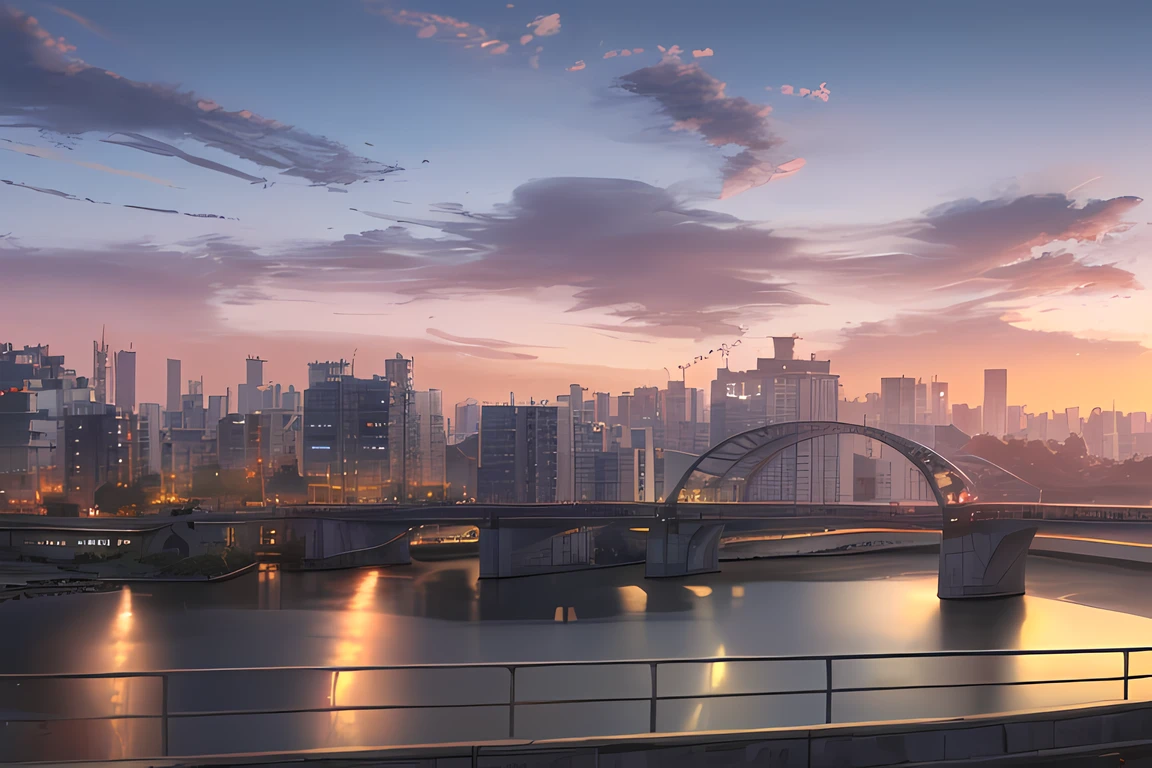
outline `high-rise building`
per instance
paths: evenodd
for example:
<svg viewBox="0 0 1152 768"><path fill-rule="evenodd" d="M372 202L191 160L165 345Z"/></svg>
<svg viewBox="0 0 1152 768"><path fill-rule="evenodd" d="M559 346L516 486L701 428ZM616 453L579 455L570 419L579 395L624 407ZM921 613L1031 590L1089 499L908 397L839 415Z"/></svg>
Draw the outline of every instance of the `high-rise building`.
<svg viewBox="0 0 1152 768"><path fill-rule="evenodd" d="M138 470L140 474L158 475L161 471L162 443L161 439L162 419L160 403L140 403L139 408L138 422L136 431L137 442Z"/></svg>
<svg viewBox="0 0 1152 768"><path fill-rule="evenodd" d="M475 399L469 398L455 405L455 414L452 429L453 434L451 440L453 444L461 442L468 437L479 432L480 416L480 405Z"/></svg>
<svg viewBox="0 0 1152 768"><path fill-rule="evenodd" d="M97 403L105 404L109 402L108 379L110 367L109 356L109 346L105 343L102 331L102 339L98 342L93 341L93 368L92 385Z"/></svg>
<svg viewBox="0 0 1152 768"><path fill-rule="evenodd" d="M278 407L273 394L269 394L265 384L264 371L264 365L267 361L257 357L248 356L245 362L245 381L238 386L238 412L243 415L270 408Z"/></svg>
<svg viewBox="0 0 1152 768"><path fill-rule="evenodd" d="M169 412L177 412L181 410L181 361L177 359L167 359L167 381L165 410Z"/></svg>
<svg viewBox="0 0 1152 768"><path fill-rule="evenodd" d="M950 424L949 388L947 383L934 380L931 384L929 396L931 403L931 418L930 423L939 426L946 426Z"/></svg>
<svg viewBox="0 0 1152 768"><path fill-rule="evenodd" d="M983 424L983 415L981 406L970 407L962 402L952 406L952 424L962 432L970 436L975 436L984 433Z"/></svg>
<svg viewBox="0 0 1152 768"><path fill-rule="evenodd" d="M1002 438L1008 434L1007 369L985 369L984 376L983 428L986 433Z"/></svg>
<svg viewBox="0 0 1152 768"><path fill-rule="evenodd" d="M558 408L548 406L484 405L481 416L477 499L482 502L497 503L554 503L557 499L557 442Z"/></svg>
<svg viewBox="0 0 1152 768"><path fill-rule="evenodd" d="M720 367L711 386L711 444L715 445L729 437L759 426L794 421L837 421L839 377L830 373L830 361L794 359L794 337L774 337L774 357L758 359L756 369L742 372ZM789 447L747 480L745 493L749 500L792 500L808 502L832 501L838 498L838 438L820 437Z"/></svg>
<svg viewBox="0 0 1152 768"><path fill-rule="evenodd" d="M134 412L136 408L136 352L129 350L116 351L114 358L114 375L115 405L124 412Z"/></svg>
<svg viewBox="0 0 1152 768"><path fill-rule="evenodd" d="M413 412L414 389L414 361L397 352L396 357L385 359L385 376L390 390L389 416L390 476L395 488L394 495L403 500L410 499L419 480L418 424Z"/></svg>
<svg viewBox="0 0 1152 768"><path fill-rule="evenodd" d="M349 363L342 359L338 361L315 361L308 364L308 387L321 383L335 381L348 374Z"/></svg>
<svg viewBox="0 0 1152 768"><path fill-rule="evenodd" d="M206 418L209 429L214 429L225 416L229 414L229 399L228 395L210 395L208 401L208 405Z"/></svg>
<svg viewBox="0 0 1152 768"><path fill-rule="evenodd" d="M1080 435L1083 431L1083 422L1080 416L1080 411L1079 407L1071 407L1065 409L1066 419L1067 417L1068 427L1070 434L1075 434Z"/></svg>
<svg viewBox="0 0 1152 768"><path fill-rule="evenodd" d="M882 378L881 383L882 427L891 430L895 427L902 425L916 424L917 404L917 387L915 379L901 376Z"/></svg>
<svg viewBox="0 0 1152 768"><path fill-rule="evenodd" d="M1048 426L1048 439L1055 440L1059 442L1063 442L1068 438L1070 433L1067 412L1059 412L1053 411Z"/></svg>
<svg viewBox="0 0 1152 768"><path fill-rule="evenodd" d="M606 424L610 423L611 413L611 398L610 393L604 392L597 392L593 394L594 400L594 421L598 423Z"/></svg>
<svg viewBox="0 0 1152 768"><path fill-rule="evenodd" d="M415 463L419 470L418 481L423 487L423 494L432 493L437 498L441 497L446 480L445 468L446 435L442 404L442 392L437 389L413 392L413 410L416 420L418 461Z"/></svg>
<svg viewBox="0 0 1152 768"><path fill-rule="evenodd" d="M915 387L915 424L926 424L930 423L931 411L929 396L929 388L928 384L918 380Z"/></svg>
<svg viewBox="0 0 1152 768"><path fill-rule="evenodd" d="M66 415L65 422L63 451L65 456L65 493L68 499L84 508L93 507L96 491L107 483L130 482L131 450L125 418L116 414L113 407L95 403L91 413Z"/></svg>
<svg viewBox="0 0 1152 768"><path fill-rule="evenodd" d="M358 379L347 376L334 381L319 382L304 392L303 437L303 472L309 483L311 500L329 503L391 500L395 489L390 486L389 455L389 381L380 378Z"/></svg>

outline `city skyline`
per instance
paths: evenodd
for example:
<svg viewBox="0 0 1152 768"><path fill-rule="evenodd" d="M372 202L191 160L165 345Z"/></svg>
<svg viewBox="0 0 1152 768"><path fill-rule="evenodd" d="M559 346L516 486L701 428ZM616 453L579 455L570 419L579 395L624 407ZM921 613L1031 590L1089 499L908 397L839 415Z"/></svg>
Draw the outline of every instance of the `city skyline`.
<svg viewBox="0 0 1152 768"><path fill-rule="evenodd" d="M245 355L266 356L270 378L302 387L307 361L353 356L376 372L399 349L452 401L505 399L509 390L543 399L577 381L614 393L677 379L680 366L739 338L730 363L743 371L769 353L767 336L799 333L799 354L834 360L848 399L877 390L881 377L948 380L953 403L980 403L983 369L1010 368L1009 399L1036 411L1100 407L1147 411L1152 334L1146 309L1149 153L1137 126L1148 123L1148 105L1130 96L1151 72L1137 35L1140 4L1115 2L1097 18L1049 10L1041 25L1027 5L916 8L900 3L871 4L866 14L837 5L744 9L742 25L656 6L472 4L298 6L291 15L260 2L220 26L223 6L175 24L174 5L59 6L27 2L0 5L0 105L4 158L0 260L6 284L6 337L17 344L47 343L76 362L106 324L111 349L137 352L137 402L163 402L164 358L178 358L215 393L241 381ZM704 389L721 363L717 357L687 369L687 384ZM109 111L93 93L111 102L131 96L133 109ZM1081 55L1052 62L1049 51L1072 45ZM217 41L209 61L199 53L204 38ZM763 46L762 29L789 30Z"/></svg>

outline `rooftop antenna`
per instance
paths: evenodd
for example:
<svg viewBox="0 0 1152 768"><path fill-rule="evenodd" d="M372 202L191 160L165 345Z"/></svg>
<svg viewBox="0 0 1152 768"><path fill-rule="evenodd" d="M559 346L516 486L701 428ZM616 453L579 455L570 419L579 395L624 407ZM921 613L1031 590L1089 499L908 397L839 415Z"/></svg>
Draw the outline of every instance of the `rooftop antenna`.
<svg viewBox="0 0 1152 768"><path fill-rule="evenodd" d="M355 363L356 353L358 352L358 348L355 348L353 352L351 363L351 376L354 380L355 376Z"/></svg>

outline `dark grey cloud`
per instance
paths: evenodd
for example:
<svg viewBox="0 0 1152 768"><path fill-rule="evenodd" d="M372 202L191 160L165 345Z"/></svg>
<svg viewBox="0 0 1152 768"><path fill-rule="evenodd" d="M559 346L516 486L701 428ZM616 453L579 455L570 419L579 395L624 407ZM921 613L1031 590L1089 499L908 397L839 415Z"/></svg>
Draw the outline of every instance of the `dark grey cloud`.
<svg viewBox="0 0 1152 768"><path fill-rule="evenodd" d="M697 133L715 147L734 146L743 148L739 153L727 159L723 173L724 181L720 198L727 198L768 182L776 176L791 175L803 166L803 160L792 159L780 166L774 150L783 142L772 133L767 119L772 107L753 103L741 97L727 96L725 83L716 79L696 63L684 63L675 55L666 54L660 63L623 75L619 80L620 87L631 93L652 99L658 106L658 112L672 121L671 130Z"/></svg>
<svg viewBox="0 0 1152 768"><path fill-rule="evenodd" d="M170 86L134 81L68 56L74 49L65 39L51 36L33 17L3 5L0 9L0 117L4 125L36 128L74 135L96 132L127 133L129 147L171 156L256 182L263 179L194 156L140 134L153 133L176 139L189 139L263 167L320 184L345 184L378 178L398 168L355 155L342 144L260 116L246 110L227 111L209 99Z"/></svg>
<svg viewBox="0 0 1152 768"><path fill-rule="evenodd" d="M816 256L811 266L827 277L856 284L863 279L880 291L989 289L1035 295L1078 288L1093 282L1107 289L1137 287L1133 274L1113 264L1092 265L1072 253L1056 252L1033 258L1031 249L1059 241L1094 242L1126 226L1123 219L1142 199L1135 197L1120 197L1078 205L1061 193L982 201L961 199L929 210L921 217L863 231L858 236L864 240L886 240L899 247L881 254ZM853 233L841 233L840 237L851 237Z"/></svg>
<svg viewBox="0 0 1152 768"><path fill-rule="evenodd" d="M575 288L575 310L605 309L620 319L625 328L646 334L695 338L739 333L739 322L759 309L817 303L772 274L795 264L796 242L725 214L690 207L666 190L635 181L591 178L554 178L530 182L516 188L511 201L489 214L440 207L456 214L450 221L394 220L434 227L449 238L409 242L406 248L435 248L440 263L418 268L393 285L393 291L429 297L488 293L528 293L554 287Z"/></svg>

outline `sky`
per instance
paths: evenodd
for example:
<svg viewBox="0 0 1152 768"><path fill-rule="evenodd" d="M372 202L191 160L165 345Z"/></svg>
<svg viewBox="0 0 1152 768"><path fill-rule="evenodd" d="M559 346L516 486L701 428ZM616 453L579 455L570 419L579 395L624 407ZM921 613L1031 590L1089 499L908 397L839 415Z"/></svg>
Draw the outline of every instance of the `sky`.
<svg viewBox="0 0 1152 768"><path fill-rule="evenodd" d="M1009 368L1009 400L1032 411L1099 406L1152 411L1151 209L1142 201L1152 193L1147 2L990 2L523 2L350 0L346 1L0 2L0 342L48 343L84 376L102 327L112 347L138 351L138 400L162 402L166 356L215 394L242 381L244 356L261 355L271 380L302 386L311 359L357 359L357 374L383 373L383 360L399 352L415 358L417 386L441 388L447 401L552 398L573 383L613 394L678 378L705 388L718 367L747 368L771 352L770 336L798 334L797 352L830 359L849 399L878 390L882 375L949 381L952 402L981 402L983 368Z"/></svg>

